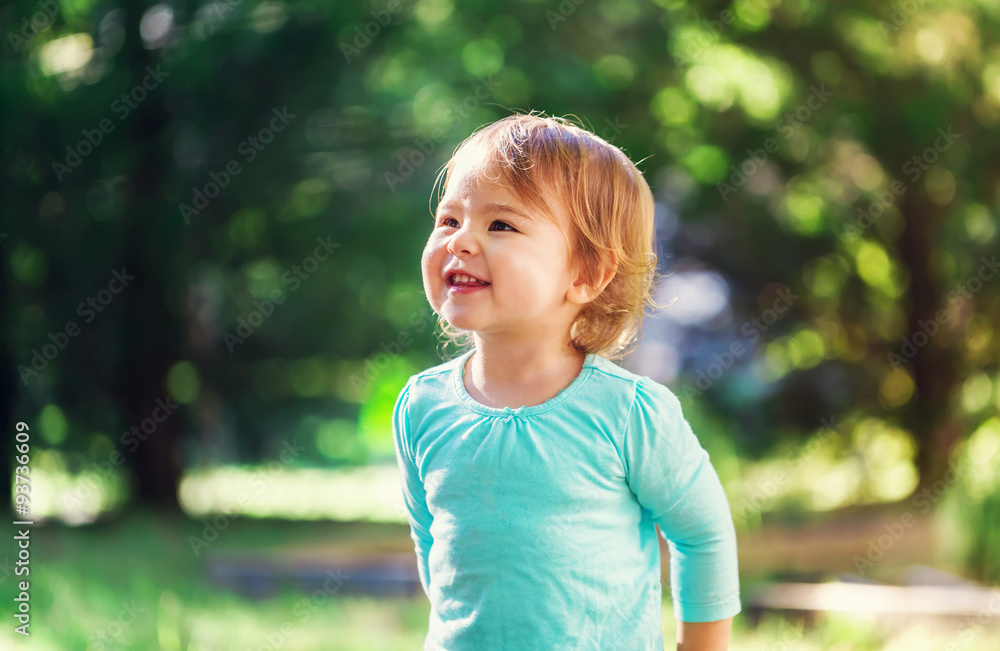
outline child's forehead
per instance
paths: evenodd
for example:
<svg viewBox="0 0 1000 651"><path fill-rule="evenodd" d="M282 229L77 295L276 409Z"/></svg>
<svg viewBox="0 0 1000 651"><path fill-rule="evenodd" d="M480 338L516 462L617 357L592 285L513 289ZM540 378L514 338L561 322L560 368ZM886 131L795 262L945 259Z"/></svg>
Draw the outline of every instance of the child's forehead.
<svg viewBox="0 0 1000 651"><path fill-rule="evenodd" d="M438 207L456 202L471 203L473 194L490 194L490 201L517 204L549 214L559 211L559 207L553 204L562 204L563 192L559 182L560 174L544 161L527 156L520 156L496 143L482 141L470 143L460 149L449 163Z"/></svg>
<svg viewBox="0 0 1000 651"><path fill-rule="evenodd" d="M485 191L492 194L513 195L508 176L496 162L476 161L466 159L456 161L444 185L445 196L454 196L458 195L467 198L472 194Z"/></svg>
<svg viewBox="0 0 1000 651"><path fill-rule="evenodd" d="M528 162L524 167L516 164L517 170L508 162L500 160L490 151L474 151L457 155L450 166L444 188L447 193L457 186L493 189L497 191L509 193L513 196L523 195L525 190L543 191L553 185L549 169L535 161Z"/></svg>
<svg viewBox="0 0 1000 651"><path fill-rule="evenodd" d="M501 169L495 153L482 146L469 146L456 153L451 163L451 176L469 176L498 179Z"/></svg>

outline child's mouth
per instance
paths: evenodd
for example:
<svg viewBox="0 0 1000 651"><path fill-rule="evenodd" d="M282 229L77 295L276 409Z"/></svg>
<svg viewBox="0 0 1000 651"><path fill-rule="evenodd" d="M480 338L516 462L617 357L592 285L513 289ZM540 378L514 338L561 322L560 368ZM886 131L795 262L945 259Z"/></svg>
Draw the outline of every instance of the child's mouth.
<svg viewBox="0 0 1000 651"><path fill-rule="evenodd" d="M489 283L464 274L456 273L448 276L447 283L450 291L460 293L464 293L489 286Z"/></svg>

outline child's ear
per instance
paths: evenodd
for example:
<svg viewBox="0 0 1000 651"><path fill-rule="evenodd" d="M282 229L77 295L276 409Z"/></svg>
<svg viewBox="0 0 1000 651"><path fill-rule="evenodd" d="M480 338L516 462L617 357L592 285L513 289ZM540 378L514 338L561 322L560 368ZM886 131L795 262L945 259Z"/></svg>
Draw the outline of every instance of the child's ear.
<svg viewBox="0 0 1000 651"><path fill-rule="evenodd" d="M605 265L602 267L603 275L596 287L587 283L583 271L579 272L567 296L571 302L582 305L590 302L600 295L613 278L616 272L615 266Z"/></svg>

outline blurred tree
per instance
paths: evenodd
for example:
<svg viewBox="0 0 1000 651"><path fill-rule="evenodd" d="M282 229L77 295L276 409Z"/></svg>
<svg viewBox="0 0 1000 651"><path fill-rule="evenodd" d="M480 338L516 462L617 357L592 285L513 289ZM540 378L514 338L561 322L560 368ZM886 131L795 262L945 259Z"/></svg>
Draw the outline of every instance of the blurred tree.
<svg viewBox="0 0 1000 651"><path fill-rule="evenodd" d="M129 283L130 300L126 301L121 312L121 321L130 331L119 343L120 365L112 389L128 423L140 425L149 419L157 399L165 395L165 380L170 367L182 358L183 311L176 308L183 304L183 287L171 281L169 258L163 254L178 250L181 236L175 221L166 219L162 208L165 182L169 177L169 152L162 145L169 136L171 124L164 93L149 91L149 95L125 130L133 147L129 155L137 159L129 165L130 190L123 199L120 256L121 268L135 276ZM155 429L128 457L135 481L134 496L141 506L176 510L181 470L178 417L164 416ZM141 31L146 3L139 0L125 0L124 43L118 56L132 90L156 83L149 71L160 64L144 45ZM146 29L156 29L156 23L148 20Z"/></svg>
<svg viewBox="0 0 1000 651"><path fill-rule="evenodd" d="M900 425L913 437L921 488L941 477L955 443L996 410L1000 294L995 281L972 282L996 248L995 126L1000 115L1000 23L991 3L930 0L910 6L869 1L753 0L709 4L670 0L599 3L479 2L474 7L441 0L356 5L303 2L139 4L62 3L51 17L30 0L18 0L0 9L7 45L0 56L3 193L3 356L17 368L15 388L5 390L4 432L51 404L68 414L68 436L42 438L77 471L117 448L135 478L137 499L171 509L183 465L258 459L296 436L309 443L311 463L352 463L384 455L388 434L343 426L365 409L365 423L384 423L386 381L437 361L419 277L419 253L430 226L428 197L437 169L472 129L520 109L575 116L640 161L657 197L670 270L717 270L730 288L732 319L696 324L673 348L683 357L677 392L692 386L717 354L739 341L748 350L704 395L732 429L738 453L767 454L787 436L806 437L827 416L854 423L870 416ZM136 447L127 436L167 397L183 406ZM136 278L99 311L86 306L121 268ZM781 290L795 297L779 320L749 333L741 327L765 315ZM51 357L42 352L72 321L80 329ZM679 218L668 237L667 218Z"/></svg>
<svg viewBox="0 0 1000 651"><path fill-rule="evenodd" d="M782 278L805 294L782 330L792 335L766 345L764 378L788 386L774 398L781 402L798 392L788 385L808 382L812 413L803 425L832 410L900 422L916 439L917 492L944 476L954 444L997 408L985 402L971 412L960 404L962 381L980 370L996 372L998 357L993 331L1000 315L996 285L974 279L992 275L984 255L996 250L996 180L987 163L996 144L995 128L1000 102L992 80L995 50L982 57L982 45L993 41L998 27L996 10L974 3L961 8L951 3L829 3L805 2L736 2L671 33L671 52L684 70L683 82L659 103L661 120L685 134L664 136L678 143L673 150L697 179L720 190L698 200L688 214L725 226L705 257L721 267L749 295L768 279ZM838 366L853 404L838 406L824 396L822 377ZM813 330L822 337L822 356L807 355L798 336ZM667 3L675 15L692 16L682 3ZM719 113L717 117L685 108L695 103ZM978 339L968 336L980 313ZM946 291L969 284L964 292Z"/></svg>

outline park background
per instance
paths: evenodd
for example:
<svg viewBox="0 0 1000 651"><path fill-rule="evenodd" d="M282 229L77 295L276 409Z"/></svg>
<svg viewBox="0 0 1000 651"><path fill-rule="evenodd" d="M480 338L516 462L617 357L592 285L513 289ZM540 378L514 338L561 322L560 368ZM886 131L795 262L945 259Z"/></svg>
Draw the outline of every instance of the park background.
<svg viewBox="0 0 1000 651"><path fill-rule="evenodd" d="M649 313L639 346L622 364L673 389L724 483L738 529L744 609L734 628L733 649L997 649L1000 565L1000 279L996 278L1000 192L1000 5L990 0L505 1L400 0L377 2L16 0L0 7L0 179L0 435L4 492L14 492L16 423L30 427L31 639L13 633L15 530L0 524L1 647L35 649L415 649L422 643L429 608L418 586L393 456L390 410L406 378L455 354L440 346L420 282L419 255L431 225L430 198L435 175L458 143L479 126L519 110L573 117L638 160L656 196L664 309ZM668 591L664 599L665 640L675 630Z"/></svg>

